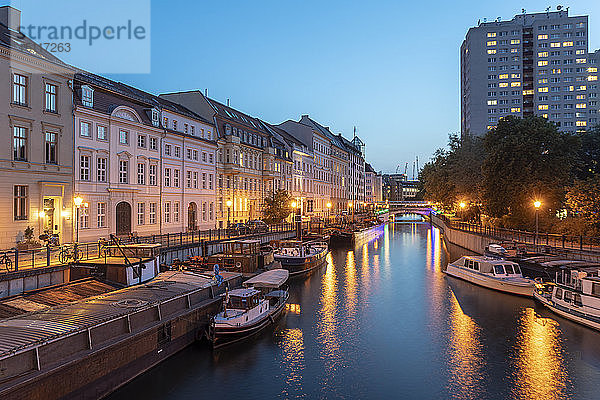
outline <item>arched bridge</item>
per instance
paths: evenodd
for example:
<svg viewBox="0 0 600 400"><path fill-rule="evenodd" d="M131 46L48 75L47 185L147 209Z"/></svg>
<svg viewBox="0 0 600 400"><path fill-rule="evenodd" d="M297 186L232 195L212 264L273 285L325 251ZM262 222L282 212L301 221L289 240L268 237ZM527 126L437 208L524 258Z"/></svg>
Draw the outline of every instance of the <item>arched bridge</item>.
<svg viewBox="0 0 600 400"><path fill-rule="evenodd" d="M432 211L431 204L425 201L392 201L388 202L390 218L392 218L398 215L417 214L423 216L429 216Z"/></svg>

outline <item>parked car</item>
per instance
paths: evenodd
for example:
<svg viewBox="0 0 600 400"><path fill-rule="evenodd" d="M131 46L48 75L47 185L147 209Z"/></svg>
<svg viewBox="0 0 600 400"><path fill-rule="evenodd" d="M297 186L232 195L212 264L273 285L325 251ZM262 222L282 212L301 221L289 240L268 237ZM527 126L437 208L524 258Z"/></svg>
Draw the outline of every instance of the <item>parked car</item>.
<svg viewBox="0 0 600 400"><path fill-rule="evenodd" d="M248 234L249 232L249 228L243 223L236 223L231 225L227 228L227 232L229 236L237 235L241 235Z"/></svg>
<svg viewBox="0 0 600 400"><path fill-rule="evenodd" d="M260 220L251 220L253 221L249 221L247 225L251 233L260 233L267 232L269 231L269 227L264 221Z"/></svg>

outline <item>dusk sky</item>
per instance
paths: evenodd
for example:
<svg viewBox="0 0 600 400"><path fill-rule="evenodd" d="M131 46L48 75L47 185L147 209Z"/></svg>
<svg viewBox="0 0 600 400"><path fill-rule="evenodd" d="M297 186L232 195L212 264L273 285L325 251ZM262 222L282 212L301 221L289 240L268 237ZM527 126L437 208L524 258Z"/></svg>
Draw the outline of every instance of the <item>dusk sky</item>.
<svg viewBox="0 0 600 400"><path fill-rule="evenodd" d="M391 172L409 162L409 176L416 155L422 166L436 149L445 145L449 133L459 131L459 48L468 29L484 18L508 20L525 8L527 12L542 12L551 4L539 1L520 2L512 0L500 2L435 1L406 3L394 1L349 2L345 1L182 1L172 2L151 1L151 73L108 75L112 78L154 93L207 88L210 96L223 103L230 99L232 107L275 124L307 114L317 121L350 138L354 125L367 146L367 159L377 171ZM570 6L570 15L589 14L590 51L600 47L600 1L584 0L562 6ZM29 1L12 1L14 7L28 8Z"/></svg>

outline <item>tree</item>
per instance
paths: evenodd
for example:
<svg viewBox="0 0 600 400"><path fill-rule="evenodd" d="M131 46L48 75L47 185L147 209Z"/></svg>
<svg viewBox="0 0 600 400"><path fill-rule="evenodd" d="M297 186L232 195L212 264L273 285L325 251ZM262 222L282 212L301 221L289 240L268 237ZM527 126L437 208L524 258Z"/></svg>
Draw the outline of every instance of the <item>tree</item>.
<svg viewBox="0 0 600 400"><path fill-rule="evenodd" d="M577 147L577 138L572 135L559 132L554 124L541 117L528 117L524 119L513 117L506 117L501 120L496 128L488 132L484 138L486 157L482 165L483 179L483 205L488 215L498 217L509 214L521 221L529 221L533 201L538 199L543 202L544 209L558 209L564 198L564 187L569 183L571 168Z"/></svg>
<svg viewBox="0 0 600 400"><path fill-rule="evenodd" d="M591 235L600 233L600 173L585 180L578 180L566 191L566 205L571 211L583 221L585 230Z"/></svg>
<svg viewBox="0 0 600 400"><path fill-rule="evenodd" d="M589 130L578 135L579 143L576 161L574 165L575 173L578 179L585 180L595 175L600 174L600 125L597 125Z"/></svg>
<svg viewBox="0 0 600 400"><path fill-rule="evenodd" d="M264 210L265 218L265 222L270 223L279 223L283 221L293 211L291 205L291 198L286 190L279 189L275 192L269 197L265 198L265 212Z"/></svg>

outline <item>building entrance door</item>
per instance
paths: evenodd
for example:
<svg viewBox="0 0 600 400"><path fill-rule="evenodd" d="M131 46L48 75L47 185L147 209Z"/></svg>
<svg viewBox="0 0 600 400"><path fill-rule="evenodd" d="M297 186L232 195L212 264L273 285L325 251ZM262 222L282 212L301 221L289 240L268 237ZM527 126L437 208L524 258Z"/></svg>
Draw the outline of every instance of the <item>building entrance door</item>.
<svg viewBox="0 0 600 400"><path fill-rule="evenodd" d="M118 236L129 235L131 232L131 207L129 203L125 202L119 202L116 207L116 233Z"/></svg>
<svg viewBox="0 0 600 400"><path fill-rule="evenodd" d="M197 206L195 202L191 202L188 207L188 229L189 231L193 231L197 230Z"/></svg>

